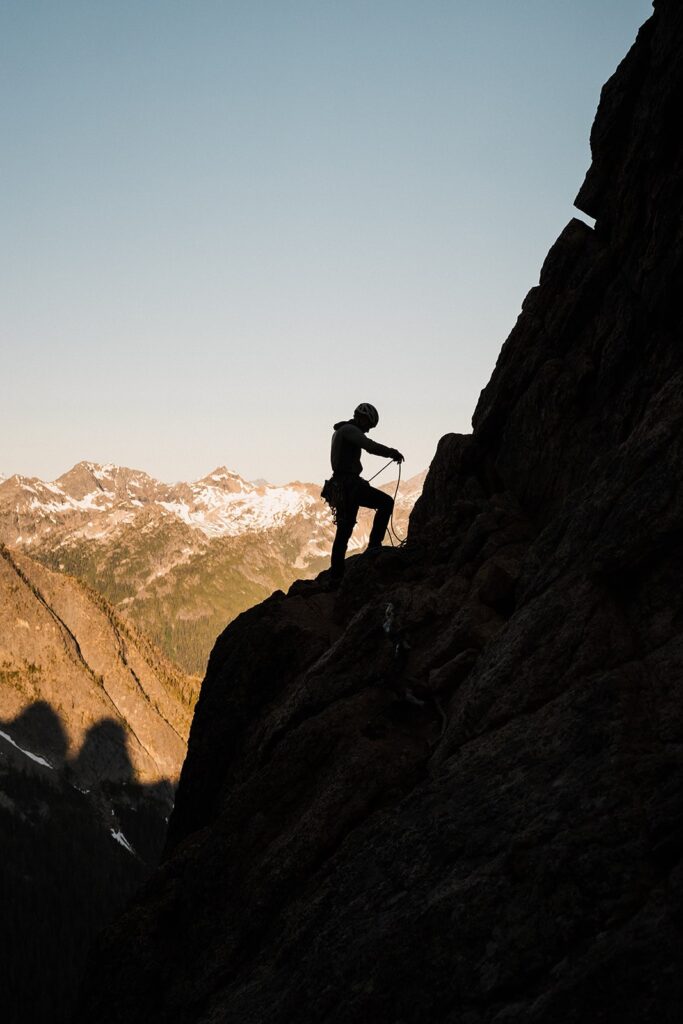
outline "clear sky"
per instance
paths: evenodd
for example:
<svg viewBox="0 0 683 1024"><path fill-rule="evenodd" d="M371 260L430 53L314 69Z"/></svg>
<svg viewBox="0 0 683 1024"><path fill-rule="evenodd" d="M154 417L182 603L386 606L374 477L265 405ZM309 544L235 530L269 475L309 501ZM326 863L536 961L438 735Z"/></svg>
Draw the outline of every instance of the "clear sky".
<svg viewBox="0 0 683 1024"><path fill-rule="evenodd" d="M442 433L469 430L473 408L550 245L574 212L572 204L590 161L589 132L602 87L651 13L651 0L127 0L0 0L0 216L3 228L1 267L0 471L53 478L81 459L130 465L167 480L195 479L222 463L249 478L320 480L327 474L330 426L364 400L378 405L382 421L372 436L405 452L408 476L427 466Z"/></svg>

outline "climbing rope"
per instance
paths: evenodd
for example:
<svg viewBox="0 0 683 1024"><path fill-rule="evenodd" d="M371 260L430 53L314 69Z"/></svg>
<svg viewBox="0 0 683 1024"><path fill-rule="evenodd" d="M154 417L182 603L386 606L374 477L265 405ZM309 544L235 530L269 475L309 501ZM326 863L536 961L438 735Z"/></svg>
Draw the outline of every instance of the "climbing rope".
<svg viewBox="0 0 683 1024"><path fill-rule="evenodd" d="M400 538L395 529L393 521L393 505L388 530L387 530L392 547L396 546L400 547L406 544L406 538ZM370 483L396 460L391 459L366 482ZM395 492L393 497L394 505L397 497L401 479L401 464L399 461L398 466L398 477Z"/></svg>
<svg viewBox="0 0 683 1024"><path fill-rule="evenodd" d="M388 532L392 546L400 546L398 547L404 546L406 542L406 538L400 538L396 532L393 522L393 505ZM401 480L401 464L399 461L398 466L398 477L394 497L394 505L396 500ZM394 545L394 538L398 544Z"/></svg>
<svg viewBox="0 0 683 1024"><path fill-rule="evenodd" d="M379 469L372 477L371 476L367 482L370 483L379 475L392 464L394 460L392 459ZM400 463L399 468L400 470Z"/></svg>

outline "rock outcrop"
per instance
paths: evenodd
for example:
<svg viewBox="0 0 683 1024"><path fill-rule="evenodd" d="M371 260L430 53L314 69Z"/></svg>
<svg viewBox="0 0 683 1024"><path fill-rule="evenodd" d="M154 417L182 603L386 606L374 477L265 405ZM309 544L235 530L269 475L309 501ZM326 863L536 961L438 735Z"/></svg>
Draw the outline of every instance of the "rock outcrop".
<svg viewBox="0 0 683 1024"><path fill-rule="evenodd" d="M164 863L130 911L105 935L93 959L80 1020L156 1022L455 1024L679 1021L683 1004L680 958L683 902L683 360L681 353L683 244L683 152L678 113L683 104L683 10L676 0L659 0L633 48L604 90L592 135L593 163L576 203L597 220L594 229L572 220L553 247L476 409L473 435L443 437L413 515L407 547L368 561L353 559L339 595L326 594L320 583L300 583L242 616L217 640L194 718Z"/></svg>

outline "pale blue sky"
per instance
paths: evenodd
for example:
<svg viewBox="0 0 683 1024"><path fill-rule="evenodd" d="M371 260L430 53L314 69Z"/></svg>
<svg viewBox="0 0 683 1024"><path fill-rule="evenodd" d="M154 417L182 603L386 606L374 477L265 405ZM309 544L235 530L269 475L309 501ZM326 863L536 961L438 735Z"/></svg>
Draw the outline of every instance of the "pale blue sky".
<svg viewBox="0 0 683 1024"><path fill-rule="evenodd" d="M601 89L652 10L650 0L177 0L0 0L0 212L3 228L1 283L0 472L54 477L82 458L131 465L168 480L197 478L222 463L250 478L317 480L326 474L331 424L365 400L378 405L382 421L372 436L405 451L408 475L426 467L443 432L469 430L470 416L549 247L574 212L572 204L589 163L589 133Z"/></svg>

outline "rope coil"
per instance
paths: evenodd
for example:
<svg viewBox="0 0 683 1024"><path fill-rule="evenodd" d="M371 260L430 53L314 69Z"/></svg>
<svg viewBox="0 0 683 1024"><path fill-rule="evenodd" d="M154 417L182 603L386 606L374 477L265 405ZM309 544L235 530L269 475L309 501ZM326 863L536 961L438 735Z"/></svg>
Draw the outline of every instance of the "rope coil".
<svg viewBox="0 0 683 1024"><path fill-rule="evenodd" d="M406 542L406 538L400 538L395 529L393 521L393 506L389 526L387 530L392 547L397 546L403 546ZM366 482L370 483L396 460L391 459ZM395 492L393 498L395 504L401 480L401 467L402 463L398 461L398 477Z"/></svg>
<svg viewBox="0 0 683 1024"><path fill-rule="evenodd" d="M394 545L394 539L395 539L399 547L405 545L407 537L400 538L395 529L393 521L393 506L388 531L392 548ZM401 480L401 464L399 461L398 466L398 477L394 497L394 505L396 500Z"/></svg>

